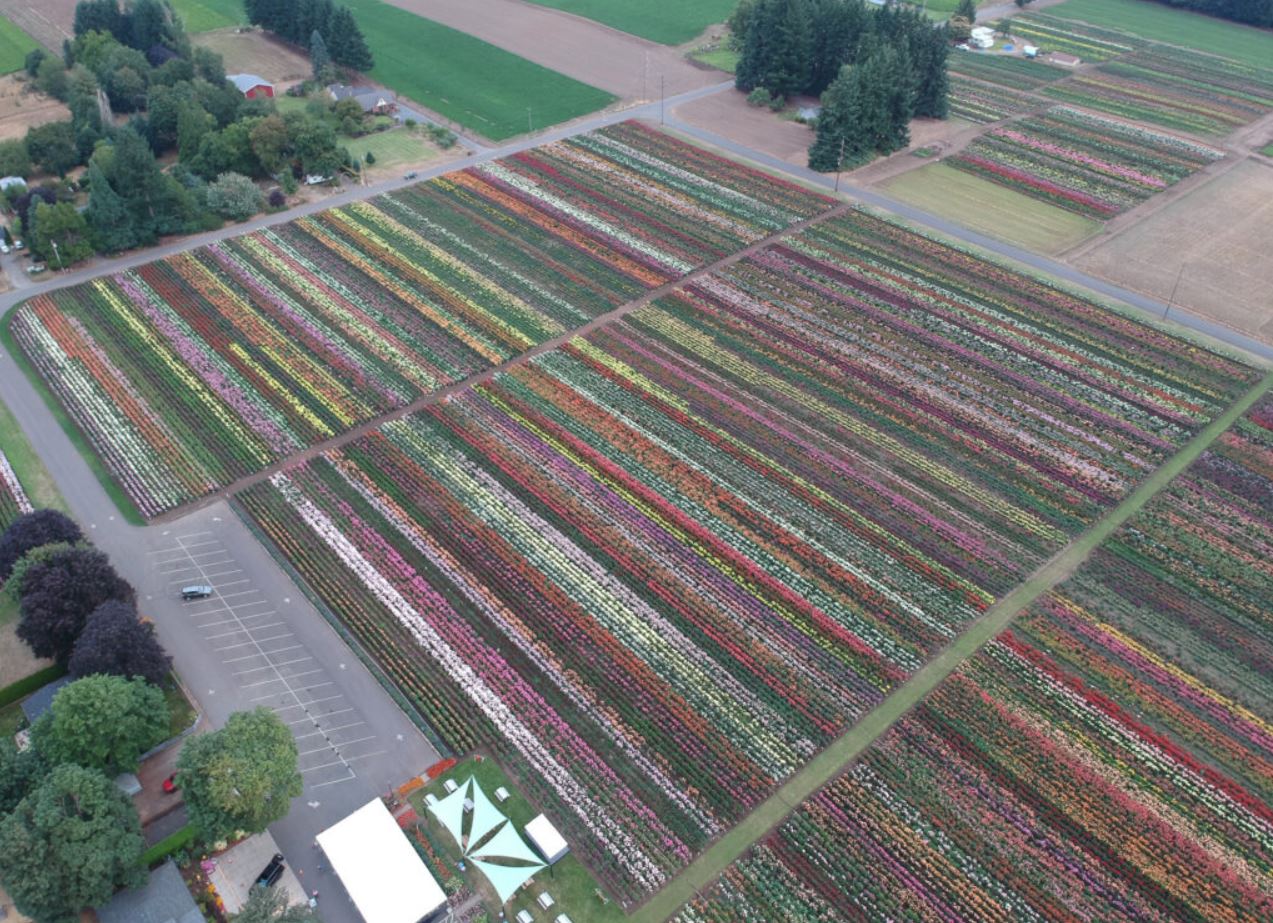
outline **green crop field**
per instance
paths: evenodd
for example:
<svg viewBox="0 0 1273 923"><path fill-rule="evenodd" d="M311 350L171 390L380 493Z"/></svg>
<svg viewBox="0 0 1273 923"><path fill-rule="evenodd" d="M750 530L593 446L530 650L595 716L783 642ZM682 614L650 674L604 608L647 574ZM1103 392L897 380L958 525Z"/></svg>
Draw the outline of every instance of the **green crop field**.
<svg viewBox="0 0 1273 923"><path fill-rule="evenodd" d="M885 183L882 192L942 217L956 221L974 230L1040 253L1055 254L1072 246L1100 229L1098 222L1056 207L955 169L943 163L936 163L903 174Z"/></svg>
<svg viewBox="0 0 1273 923"><path fill-rule="evenodd" d="M546 68L469 35L376 0L344 0L354 14L376 59L370 77L482 136L499 141L526 132L529 124L537 130L601 109L615 100L615 96Z"/></svg>
<svg viewBox="0 0 1273 923"><path fill-rule="evenodd" d="M211 31L236 25L246 22L246 17L241 0L172 0L173 6L180 17L188 33L197 33Z"/></svg>
<svg viewBox="0 0 1273 923"><path fill-rule="evenodd" d="M0 74L7 74L23 68L26 55L32 50L38 47L37 42L8 19L0 18Z"/></svg>
<svg viewBox="0 0 1273 923"><path fill-rule="evenodd" d="M1172 8L1144 0L1067 0L1046 10L1048 15L1130 32L1147 39L1175 44L1222 56L1256 66L1273 67L1273 32Z"/></svg>
<svg viewBox="0 0 1273 923"><path fill-rule="evenodd" d="M701 34L707 26L725 21L737 5L737 0L529 0L535 4L562 10L602 23L613 28L664 44L677 45L688 41Z"/></svg>

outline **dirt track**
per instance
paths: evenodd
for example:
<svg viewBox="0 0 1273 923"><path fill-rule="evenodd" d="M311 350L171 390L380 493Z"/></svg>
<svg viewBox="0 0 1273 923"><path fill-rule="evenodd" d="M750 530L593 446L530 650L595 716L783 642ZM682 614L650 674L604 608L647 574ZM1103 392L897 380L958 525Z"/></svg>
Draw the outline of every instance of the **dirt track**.
<svg viewBox="0 0 1273 923"><path fill-rule="evenodd" d="M72 38L72 24L77 0L0 0L0 14L9 19L50 50L60 51L64 38Z"/></svg>
<svg viewBox="0 0 1273 923"><path fill-rule="evenodd" d="M650 42L567 13L514 0L386 0L397 7L455 28L626 100L658 100L660 93L660 75L665 79L664 92L669 96L719 82L721 73L693 66L678 50Z"/></svg>

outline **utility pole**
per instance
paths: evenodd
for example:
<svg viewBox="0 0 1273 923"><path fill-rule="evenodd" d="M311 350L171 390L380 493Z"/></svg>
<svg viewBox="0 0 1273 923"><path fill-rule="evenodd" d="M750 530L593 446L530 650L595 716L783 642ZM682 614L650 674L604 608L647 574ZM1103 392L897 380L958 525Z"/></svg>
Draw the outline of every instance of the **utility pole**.
<svg viewBox="0 0 1273 923"><path fill-rule="evenodd" d="M844 157L847 139L842 136L839 155L837 163L834 191L838 194L841 171L843 167Z"/></svg>
<svg viewBox="0 0 1273 923"><path fill-rule="evenodd" d="M54 251L58 262L59 270L64 270L64 266L60 256L59 248L57 243L54 239L50 241Z"/></svg>
<svg viewBox="0 0 1273 923"><path fill-rule="evenodd" d="M1167 306L1165 307L1162 319L1166 320L1169 312L1174 305L1174 302L1186 263L1182 262L1179 269Z"/></svg>
<svg viewBox="0 0 1273 923"><path fill-rule="evenodd" d="M665 78L662 73L660 76L660 124L664 125L665 82Z"/></svg>

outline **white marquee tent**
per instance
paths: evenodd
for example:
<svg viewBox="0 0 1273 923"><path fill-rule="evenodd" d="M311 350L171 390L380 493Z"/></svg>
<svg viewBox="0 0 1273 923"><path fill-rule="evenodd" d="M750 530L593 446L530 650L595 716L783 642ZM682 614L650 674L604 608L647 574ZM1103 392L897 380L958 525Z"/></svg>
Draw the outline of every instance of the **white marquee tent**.
<svg viewBox="0 0 1273 923"><path fill-rule="evenodd" d="M419 923L446 905L446 895L381 800L376 799L318 835L317 841L366 923Z"/></svg>

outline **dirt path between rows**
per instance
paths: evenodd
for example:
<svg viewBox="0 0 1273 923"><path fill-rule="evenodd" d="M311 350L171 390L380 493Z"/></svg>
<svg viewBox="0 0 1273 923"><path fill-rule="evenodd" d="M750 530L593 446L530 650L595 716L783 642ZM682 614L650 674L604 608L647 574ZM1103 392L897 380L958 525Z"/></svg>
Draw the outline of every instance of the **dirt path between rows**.
<svg viewBox="0 0 1273 923"><path fill-rule="evenodd" d="M551 69L618 96L625 101L659 99L661 88L668 97L719 82L720 72L696 67L678 50L633 36L575 15L514 0L386 0L393 5L464 32Z"/></svg>
<svg viewBox="0 0 1273 923"><path fill-rule="evenodd" d="M157 525L178 520L192 512L220 501L231 499L235 494L266 481L276 473L297 466L354 441L388 423L400 419L457 396L566 343L616 321L683 286L742 260L777 241L841 215L855 207L849 202L842 202L812 217L787 226L709 264L657 287L636 298L533 347L497 365L442 388L431 391L410 403L375 417L335 437L313 445L240 479L213 493L154 517L148 524Z"/></svg>

